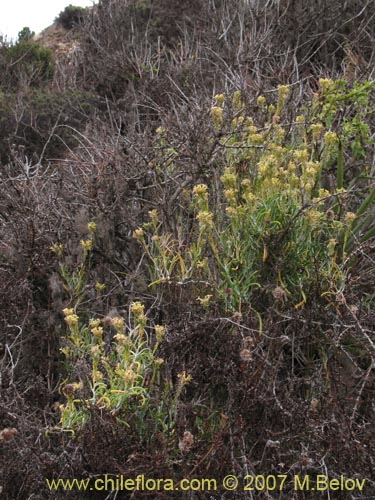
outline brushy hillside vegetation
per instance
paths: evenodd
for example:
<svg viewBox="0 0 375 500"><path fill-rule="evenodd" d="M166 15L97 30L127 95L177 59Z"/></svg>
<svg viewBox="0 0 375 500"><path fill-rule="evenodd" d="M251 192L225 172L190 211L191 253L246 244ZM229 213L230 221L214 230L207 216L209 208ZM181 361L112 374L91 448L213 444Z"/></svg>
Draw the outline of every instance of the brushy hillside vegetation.
<svg viewBox="0 0 375 500"><path fill-rule="evenodd" d="M373 0L190 0L101 0L91 10L69 6L57 16L55 25L36 37L25 27L16 43L0 43L0 317L1 323L0 486L3 499L124 498L333 499L374 498L375 478L375 260L375 79L375 13ZM217 478L218 491L98 492L48 491L45 478L102 478L103 474L173 479L176 486L184 478ZM312 488L317 474L365 480L364 488L353 491L295 491L293 477L310 474ZM227 474L235 474L243 486L250 476L287 476L282 488L226 491L219 485Z"/></svg>

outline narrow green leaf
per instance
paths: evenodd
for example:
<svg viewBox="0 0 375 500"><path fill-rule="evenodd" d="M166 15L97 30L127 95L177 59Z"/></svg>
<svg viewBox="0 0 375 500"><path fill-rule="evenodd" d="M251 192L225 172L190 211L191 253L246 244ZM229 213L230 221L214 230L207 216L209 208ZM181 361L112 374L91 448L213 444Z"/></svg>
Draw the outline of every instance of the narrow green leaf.
<svg viewBox="0 0 375 500"><path fill-rule="evenodd" d="M360 239L360 242L363 243L367 241L373 236L375 235L375 224L370 230L366 232L364 236Z"/></svg>
<svg viewBox="0 0 375 500"><path fill-rule="evenodd" d="M363 202L357 211L356 214L357 217L361 216L373 202L375 198L375 188L373 188L369 195L367 197Z"/></svg>
<svg viewBox="0 0 375 500"><path fill-rule="evenodd" d="M343 149L342 144L340 139L338 142L338 148L337 169L337 189L339 190L343 188Z"/></svg>

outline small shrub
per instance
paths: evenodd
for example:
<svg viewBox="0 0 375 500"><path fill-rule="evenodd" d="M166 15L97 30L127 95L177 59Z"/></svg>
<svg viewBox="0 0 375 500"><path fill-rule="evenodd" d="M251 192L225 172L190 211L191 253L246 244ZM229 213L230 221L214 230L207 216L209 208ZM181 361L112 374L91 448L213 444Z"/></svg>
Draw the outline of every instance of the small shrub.
<svg viewBox="0 0 375 500"><path fill-rule="evenodd" d="M5 47L2 47L3 57L2 62L6 67L0 78L0 85L3 90L9 90L13 91L17 88L22 87L35 87L51 80L53 76L54 67L51 50L42 46L28 38L30 34L21 32L19 40L16 44Z"/></svg>
<svg viewBox="0 0 375 500"><path fill-rule="evenodd" d="M31 31L29 27L25 27L19 32L18 37L18 42L27 42L31 40L34 37L35 33L34 31Z"/></svg>
<svg viewBox="0 0 375 500"><path fill-rule="evenodd" d="M87 9L82 7L74 6L70 4L62 11L60 13L54 21L59 24L66 29L70 30L77 26L81 24L85 18L86 13Z"/></svg>

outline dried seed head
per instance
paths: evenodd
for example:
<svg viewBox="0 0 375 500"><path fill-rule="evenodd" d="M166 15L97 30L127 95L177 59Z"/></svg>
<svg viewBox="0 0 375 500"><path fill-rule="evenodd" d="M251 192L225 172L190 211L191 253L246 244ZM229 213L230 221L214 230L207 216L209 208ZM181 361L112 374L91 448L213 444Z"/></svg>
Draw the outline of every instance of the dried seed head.
<svg viewBox="0 0 375 500"><path fill-rule="evenodd" d="M105 326L112 325L112 319L114 319L110 316L109 315L105 316L102 320L102 324Z"/></svg>
<svg viewBox="0 0 375 500"><path fill-rule="evenodd" d="M237 311L236 310L232 316L232 319L237 322L240 322L242 320L242 316L241 312Z"/></svg>
<svg viewBox="0 0 375 500"><path fill-rule="evenodd" d="M358 306L353 304L349 306L349 311L350 309L351 314L355 316L357 314L359 310Z"/></svg>
<svg viewBox="0 0 375 500"><path fill-rule="evenodd" d="M277 286L272 292L273 297L274 297L277 302L285 302L287 298L287 295L283 288L279 286Z"/></svg>
<svg viewBox="0 0 375 500"><path fill-rule="evenodd" d="M242 344L243 342L243 347L248 349L253 347L255 343L255 339L249 336L244 338Z"/></svg>
<svg viewBox="0 0 375 500"><path fill-rule="evenodd" d="M335 216L335 214L333 210L332 209L328 209L325 213L325 215L328 221L329 220L333 220Z"/></svg>
<svg viewBox="0 0 375 500"><path fill-rule="evenodd" d="M1 431L0 432L0 442L8 442L12 440L13 440L18 433L17 429L13 428L5 428Z"/></svg>
<svg viewBox="0 0 375 500"><path fill-rule="evenodd" d="M299 460L299 464L302 466L306 466L304 467L310 466L314 463L312 459L305 454L302 454Z"/></svg>
<svg viewBox="0 0 375 500"><path fill-rule="evenodd" d="M62 388L62 392L63 392L65 396L71 396L77 391L81 389L82 389L82 383L78 383L78 382L76 383L71 383L66 385Z"/></svg>
<svg viewBox="0 0 375 500"><path fill-rule="evenodd" d="M312 398L310 405L309 411L312 413L316 413L319 404L319 400L315 398Z"/></svg>
<svg viewBox="0 0 375 500"><path fill-rule="evenodd" d="M246 362L247 363L251 360L252 356L251 355L251 351L247 349L242 349L240 352L240 358L242 362Z"/></svg>
<svg viewBox="0 0 375 500"><path fill-rule="evenodd" d="M286 335L282 335L280 338L280 340L283 346L284 345L289 344L291 341L291 339Z"/></svg>
<svg viewBox="0 0 375 500"><path fill-rule="evenodd" d="M71 396L74 392L74 389L73 384L68 384L62 388L63 393L67 396Z"/></svg>
<svg viewBox="0 0 375 500"><path fill-rule="evenodd" d="M182 438L179 441L179 448L182 453L184 453L189 452L192 447L194 443L194 437L192 433L188 431L185 431Z"/></svg>
<svg viewBox="0 0 375 500"><path fill-rule="evenodd" d="M339 292L336 296L336 302L340 305L346 305L346 299L344 294L342 293L344 292Z"/></svg>

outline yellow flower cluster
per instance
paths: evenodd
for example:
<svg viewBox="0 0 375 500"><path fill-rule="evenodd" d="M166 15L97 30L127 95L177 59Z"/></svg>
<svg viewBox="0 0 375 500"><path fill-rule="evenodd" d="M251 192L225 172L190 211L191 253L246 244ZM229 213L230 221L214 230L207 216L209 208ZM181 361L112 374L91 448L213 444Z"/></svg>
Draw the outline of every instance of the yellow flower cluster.
<svg viewBox="0 0 375 500"><path fill-rule="evenodd" d="M306 212L306 219L308 223L312 228L316 228L320 225L323 214L316 209L312 208Z"/></svg>
<svg viewBox="0 0 375 500"><path fill-rule="evenodd" d="M197 220L199 221L199 225L202 230L203 230L213 225L213 213L208 211L202 211L197 214Z"/></svg>
<svg viewBox="0 0 375 500"><path fill-rule="evenodd" d="M257 99L257 103L259 107L263 108L266 102L266 98L262 95L259 95Z"/></svg>
<svg viewBox="0 0 375 500"><path fill-rule="evenodd" d="M225 94L218 94L214 96L214 100L216 101L217 105L222 107L224 103L225 98L224 95Z"/></svg>
<svg viewBox="0 0 375 500"><path fill-rule="evenodd" d="M232 130L234 130L238 127L239 127L243 124L245 119L244 118L242 115L239 115L232 120L231 125Z"/></svg>
<svg viewBox="0 0 375 500"><path fill-rule="evenodd" d="M302 184L306 192L309 193L314 186L316 181L317 176L320 170L321 166L319 162L310 161L305 164L305 166L302 175Z"/></svg>
<svg viewBox="0 0 375 500"><path fill-rule="evenodd" d="M264 139L263 135L259 133L254 133L256 134L250 134L248 137L248 141L250 145L262 145L264 141Z"/></svg>
<svg viewBox="0 0 375 500"><path fill-rule="evenodd" d="M242 197L246 204L251 205L257 200L257 196L253 193L249 191L245 191Z"/></svg>
<svg viewBox="0 0 375 500"><path fill-rule="evenodd" d="M103 327L98 327L100 326L91 328L91 333L96 337L100 339L102 338L103 334Z"/></svg>
<svg viewBox="0 0 375 500"><path fill-rule="evenodd" d="M347 212L345 215L344 219L347 224L351 224L356 218L356 214L352 212Z"/></svg>
<svg viewBox="0 0 375 500"><path fill-rule="evenodd" d="M223 106L224 102L225 99L224 94L216 94L214 98L218 106Z"/></svg>
<svg viewBox="0 0 375 500"><path fill-rule="evenodd" d="M155 209L148 211L149 218L150 216L151 221L156 222L158 221L158 213L156 209Z"/></svg>
<svg viewBox="0 0 375 500"><path fill-rule="evenodd" d="M129 341L129 337L128 337L121 333L117 333L114 337L118 343L118 344L122 346L126 345Z"/></svg>
<svg viewBox="0 0 375 500"><path fill-rule="evenodd" d="M85 254L92 249L92 240L90 239L86 239L88 240L82 240L81 239L80 244Z"/></svg>
<svg viewBox="0 0 375 500"><path fill-rule="evenodd" d="M275 107L273 104L270 104L268 107L268 112L271 116L274 113L276 108Z"/></svg>
<svg viewBox="0 0 375 500"><path fill-rule="evenodd" d="M100 346L98 345L92 345L90 348L91 355L95 358L99 356L100 352Z"/></svg>
<svg viewBox="0 0 375 500"><path fill-rule="evenodd" d="M122 333L124 328L124 319L120 317L113 317L111 321L112 325L118 332Z"/></svg>
<svg viewBox="0 0 375 500"><path fill-rule="evenodd" d="M325 189L322 188L318 190L318 195L320 198L324 198L328 196L330 196L331 193L326 189Z"/></svg>
<svg viewBox="0 0 375 500"><path fill-rule="evenodd" d="M96 328L100 326L100 319L91 319L90 318L89 323L90 328Z"/></svg>
<svg viewBox="0 0 375 500"><path fill-rule="evenodd" d="M293 153L293 157L296 161L300 163L304 163L308 161L309 157L309 153L307 149L302 149L300 150L295 150Z"/></svg>
<svg viewBox="0 0 375 500"><path fill-rule="evenodd" d="M165 333L165 328L163 326L159 325L155 325L155 331L156 337L158 342L160 342L163 337Z"/></svg>
<svg viewBox="0 0 375 500"><path fill-rule="evenodd" d="M336 144L338 137L336 133L331 131L329 131L324 134L324 140L326 147L330 148Z"/></svg>
<svg viewBox="0 0 375 500"><path fill-rule="evenodd" d="M144 315L144 306L141 302L137 301L138 302L133 302L131 305L131 311L134 316L139 317Z"/></svg>
<svg viewBox="0 0 375 500"><path fill-rule="evenodd" d="M94 234L96 230L97 227L95 222L89 222L87 225L88 230L90 234Z"/></svg>
<svg viewBox="0 0 375 500"><path fill-rule="evenodd" d="M185 385L186 384L192 380L192 376L186 374L186 371L184 371L180 373L176 376L180 379L181 385Z"/></svg>
<svg viewBox="0 0 375 500"><path fill-rule="evenodd" d="M274 128L273 132L274 134L275 140L278 140L279 142L283 140L286 134L286 132L285 128L279 125L275 125Z"/></svg>
<svg viewBox="0 0 375 500"><path fill-rule="evenodd" d="M236 192L233 188L229 188L229 189L224 190L224 195L227 201L232 204L235 203L236 199Z"/></svg>
<svg viewBox="0 0 375 500"><path fill-rule="evenodd" d="M54 253L59 257L61 256L63 251L64 245L61 243L54 243L50 248L50 250Z"/></svg>
<svg viewBox="0 0 375 500"><path fill-rule="evenodd" d="M144 232L142 228L137 228L133 233L132 235L134 239L143 239L144 235Z"/></svg>
<svg viewBox="0 0 375 500"><path fill-rule="evenodd" d="M264 156L264 158L257 163L257 167L258 173L261 176L270 175L277 172L278 160L276 156L272 154L269 154Z"/></svg>
<svg viewBox="0 0 375 500"><path fill-rule="evenodd" d="M102 283L98 282L96 282L95 285L95 289L97 293L99 293L105 289L106 287L106 285Z"/></svg>
<svg viewBox="0 0 375 500"><path fill-rule="evenodd" d="M226 212L227 213L229 217L235 217L238 213L238 212L237 208L230 206L225 208Z"/></svg>
<svg viewBox="0 0 375 500"><path fill-rule="evenodd" d="M194 185L193 192L194 196L198 197L202 197L207 198L207 192L208 188L207 185L203 184L199 184L195 186Z"/></svg>
<svg viewBox="0 0 375 500"><path fill-rule="evenodd" d="M278 88L278 92L279 98L284 99L288 96L289 92L289 86L287 85L278 85L277 90Z"/></svg>
<svg viewBox="0 0 375 500"><path fill-rule="evenodd" d="M92 379L94 383L95 383L99 382L103 380L103 374L98 370L93 370L92 375Z"/></svg>
<svg viewBox="0 0 375 500"><path fill-rule="evenodd" d="M207 308L212 297L212 294L208 294L203 297L204 298L199 297L198 296L196 300L202 305L202 307Z"/></svg>
<svg viewBox="0 0 375 500"><path fill-rule="evenodd" d="M316 124L312 124L310 128L312 135L313 141L316 142L320 137L324 127L323 126L321 123L314 123Z"/></svg>
<svg viewBox="0 0 375 500"><path fill-rule="evenodd" d="M65 318L64 318L67 324L70 328L75 326L79 324L78 323L79 319L77 315L73 314L68 314L70 315L66 315Z"/></svg>
<svg viewBox="0 0 375 500"><path fill-rule="evenodd" d="M254 122L252 118L250 117L246 117L246 118L244 121L244 126L243 128L245 132L250 132L254 133L257 132L257 128L254 124Z"/></svg>
<svg viewBox="0 0 375 500"><path fill-rule="evenodd" d="M222 175L220 179L223 184L225 188L232 188L235 186L237 178L232 168L228 167L227 166L224 170L224 174Z"/></svg>
<svg viewBox="0 0 375 500"><path fill-rule="evenodd" d="M335 84L333 80L324 78L320 78L319 80L319 84L320 86L322 91L327 91L331 90L334 85Z"/></svg>
<svg viewBox="0 0 375 500"><path fill-rule="evenodd" d="M211 109L211 114L215 127L215 128L219 129L223 121L223 110L221 107L217 106L213 106Z"/></svg>
<svg viewBox="0 0 375 500"><path fill-rule="evenodd" d="M136 380L137 376L137 374L131 369L126 369L123 374L124 380L126 383L132 383Z"/></svg>

